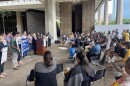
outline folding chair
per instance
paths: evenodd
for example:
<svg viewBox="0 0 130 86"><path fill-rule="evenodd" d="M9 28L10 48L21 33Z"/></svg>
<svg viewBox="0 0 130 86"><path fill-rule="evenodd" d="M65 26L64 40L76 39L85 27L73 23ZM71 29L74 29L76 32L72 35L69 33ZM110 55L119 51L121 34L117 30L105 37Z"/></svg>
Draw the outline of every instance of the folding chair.
<svg viewBox="0 0 130 86"><path fill-rule="evenodd" d="M98 81L102 79L103 79L103 83L104 85L103 86L107 85L106 84L105 79L105 74L106 68L104 68L102 69L97 71L92 81L91 80L91 85L94 86L96 85L94 85L95 83L94 82Z"/></svg>
<svg viewBox="0 0 130 86"><path fill-rule="evenodd" d="M91 61L92 64L95 65L100 65L99 60L100 62L101 52L96 56L94 56L90 57Z"/></svg>

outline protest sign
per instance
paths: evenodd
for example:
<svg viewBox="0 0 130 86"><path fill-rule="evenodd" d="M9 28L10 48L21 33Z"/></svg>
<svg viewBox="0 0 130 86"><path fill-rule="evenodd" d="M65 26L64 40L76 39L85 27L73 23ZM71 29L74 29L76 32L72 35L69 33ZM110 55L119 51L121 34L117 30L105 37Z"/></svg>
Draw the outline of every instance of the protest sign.
<svg viewBox="0 0 130 86"><path fill-rule="evenodd" d="M23 57L23 53L29 49L29 45L28 40L29 39L25 38L23 39L22 40L21 47L21 51Z"/></svg>
<svg viewBox="0 0 130 86"><path fill-rule="evenodd" d="M2 48L1 52L2 51L1 64L3 64L6 60L7 62L7 55L8 47L6 47Z"/></svg>

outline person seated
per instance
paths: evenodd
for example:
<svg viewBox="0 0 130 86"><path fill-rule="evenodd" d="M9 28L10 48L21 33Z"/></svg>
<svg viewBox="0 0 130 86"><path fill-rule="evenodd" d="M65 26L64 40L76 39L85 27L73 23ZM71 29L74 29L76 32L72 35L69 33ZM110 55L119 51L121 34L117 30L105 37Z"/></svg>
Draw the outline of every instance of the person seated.
<svg viewBox="0 0 130 86"><path fill-rule="evenodd" d="M102 49L108 50L110 47L111 41L110 36L106 37L105 35L104 40L105 38L105 42L101 44Z"/></svg>
<svg viewBox="0 0 130 86"><path fill-rule="evenodd" d="M128 58L129 56L130 58L130 42L125 42L124 47L125 45L126 50L127 50L125 55L121 60L117 61L114 62L119 66L124 66L126 61Z"/></svg>
<svg viewBox="0 0 130 86"><path fill-rule="evenodd" d="M94 47L87 53L87 57L89 61L90 63L91 61L91 57L94 56L98 56L100 54L101 50L101 48L98 42L96 40L96 43Z"/></svg>
<svg viewBox="0 0 130 86"><path fill-rule="evenodd" d="M119 56L119 60L118 61L124 58L126 54L126 49L124 45L126 44L122 42L120 42L119 45L120 49L118 54L115 55Z"/></svg>
<svg viewBox="0 0 130 86"><path fill-rule="evenodd" d="M85 46L85 50L88 49L88 50L94 47L95 45L94 39L92 37L91 41L88 46Z"/></svg>
<svg viewBox="0 0 130 86"><path fill-rule="evenodd" d="M114 52L118 54L119 54L120 50L120 44L119 46L120 41L118 40L116 40L116 46L114 48Z"/></svg>
<svg viewBox="0 0 130 86"><path fill-rule="evenodd" d="M129 86L130 84L130 58L129 56L125 63L125 66L122 68L121 68L114 63L112 63L114 67L118 72L122 73L122 76L119 78L118 77L117 83L119 79L120 80L120 86Z"/></svg>
<svg viewBox="0 0 130 86"><path fill-rule="evenodd" d="M126 30L123 34L124 39L125 37L125 42L128 42L130 37L129 36L129 30Z"/></svg>
<svg viewBox="0 0 130 86"><path fill-rule="evenodd" d="M53 59L52 53L50 51L46 51L44 54L43 59L44 62L39 62L35 64L35 70L34 68L35 74L35 86L57 86L57 81L56 76L58 72L59 74L62 70L62 68L60 68L60 65L59 67Z"/></svg>
<svg viewBox="0 0 130 86"><path fill-rule="evenodd" d="M62 35L62 46L65 46L68 39L69 38L65 35Z"/></svg>
<svg viewBox="0 0 130 86"><path fill-rule="evenodd" d="M91 65L90 65L88 60L83 52L78 52L76 56L77 65L72 68L73 69L68 68L66 68L70 70L66 70L65 73L64 86L90 86L90 82L93 78L95 74L95 73Z"/></svg>
<svg viewBox="0 0 130 86"><path fill-rule="evenodd" d="M70 58L74 58L73 57L75 53L75 50L73 46L70 48Z"/></svg>
<svg viewBox="0 0 130 86"><path fill-rule="evenodd" d="M77 47L79 46L81 41L81 37L79 35L77 39L76 37L75 44L72 46Z"/></svg>

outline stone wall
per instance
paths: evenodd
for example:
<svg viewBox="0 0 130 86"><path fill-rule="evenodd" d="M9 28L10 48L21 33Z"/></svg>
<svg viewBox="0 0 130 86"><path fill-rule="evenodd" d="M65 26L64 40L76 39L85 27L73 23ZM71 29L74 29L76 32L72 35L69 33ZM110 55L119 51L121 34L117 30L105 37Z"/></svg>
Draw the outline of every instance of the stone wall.
<svg viewBox="0 0 130 86"><path fill-rule="evenodd" d="M72 32L72 2L61 2L60 5L60 11L61 21L61 25L60 32L61 30L61 35L65 34L66 35L70 35Z"/></svg>
<svg viewBox="0 0 130 86"><path fill-rule="evenodd" d="M87 33L87 32L91 32L94 28L95 22L95 0L90 0L86 1L83 1L82 4L82 32Z"/></svg>
<svg viewBox="0 0 130 86"><path fill-rule="evenodd" d="M45 32L45 13L44 12L32 11L28 11L26 12L27 22L27 31L33 33L40 33L44 34Z"/></svg>

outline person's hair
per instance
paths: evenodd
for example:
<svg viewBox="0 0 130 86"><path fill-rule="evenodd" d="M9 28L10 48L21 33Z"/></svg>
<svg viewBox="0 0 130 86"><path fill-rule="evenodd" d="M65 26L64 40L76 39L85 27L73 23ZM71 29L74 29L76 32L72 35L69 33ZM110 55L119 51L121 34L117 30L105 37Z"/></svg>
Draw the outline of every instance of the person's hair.
<svg viewBox="0 0 130 86"><path fill-rule="evenodd" d="M80 52L77 53L76 58L78 58L80 61L79 65L80 64L82 68L86 73L87 74L91 76L91 70L88 69L90 69L89 66L89 62L84 53L80 51Z"/></svg>
<svg viewBox="0 0 130 86"><path fill-rule="evenodd" d="M125 42L120 41L120 44L125 45Z"/></svg>
<svg viewBox="0 0 130 86"><path fill-rule="evenodd" d="M6 35L10 34L10 32L6 32Z"/></svg>
<svg viewBox="0 0 130 86"><path fill-rule="evenodd" d="M124 44L129 50L130 48L130 42L125 42Z"/></svg>
<svg viewBox="0 0 130 86"><path fill-rule="evenodd" d="M20 32L17 32L17 34L20 34Z"/></svg>
<svg viewBox="0 0 130 86"><path fill-rule="evenodd" d="M80 61L80 64L83 65L88 65L89 63L89 61L85 59L86 57L84 53L80 51L80 52L77 53L76 56Z"/></svg>
<svg viewBox="0 0 130 86"><path fill-rule="evenodd" d="M108 31L108 34L111 34L111 31Z"/></svg>
<svg viewBox="0 0 130 86"><path fill-rule="evenodd" d="M116 39L114 38L111 40L114 42L116 42Z"/></svg>
<svg viewBox="0 0 130 86"><path fill-rule="evenodd" d="M4 35L2 34L4 33L0 33L0 36Z"/></svg>
<svg viewBox="0 0 130 86"><path fill-rule="evenodd" d="M17 32L13 32L12 35L13 37L16 36Z"/></svg>
<svg viewBox="0 0 130 86"><path fill-rule="evenodd" d="M53 60L52 55L53 54L49 51L46 51L43 56L44 61L46 62L48 58L52 58Z"/></svg>

